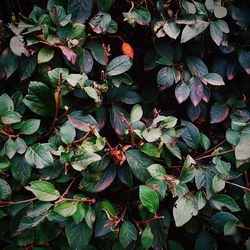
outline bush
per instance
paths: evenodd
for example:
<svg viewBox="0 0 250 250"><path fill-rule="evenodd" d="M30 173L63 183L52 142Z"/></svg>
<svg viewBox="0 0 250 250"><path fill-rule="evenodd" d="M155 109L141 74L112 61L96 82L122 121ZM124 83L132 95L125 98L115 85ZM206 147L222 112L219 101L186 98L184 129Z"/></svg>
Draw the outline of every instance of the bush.
<svg viewBox="0 0 250 250"><path fill-rule="evenodd" d="M49 0L45 9L35 5L27 18L22 15L3 27L4 34L1 38L2 50L0 60L1 93L0 100L0 143L0 226L2 246L6 249L184 249L250 249L250 191L248 173L250 158L250 133L249 84L250 64L249 1L218 0L182 1L62 0Z"/></svg>

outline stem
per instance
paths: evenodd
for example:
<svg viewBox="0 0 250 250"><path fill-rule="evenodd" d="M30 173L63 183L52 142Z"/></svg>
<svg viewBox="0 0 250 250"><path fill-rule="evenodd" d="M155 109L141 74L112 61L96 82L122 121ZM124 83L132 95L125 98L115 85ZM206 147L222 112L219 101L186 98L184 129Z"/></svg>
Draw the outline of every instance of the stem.
<svg viewBox="0 0 250 250"><path fill-rule="evenodd" d="M226 139L224 139L224 140L220 142L220 143L216 145L212 148L207 151L206 151L200 155L196 157L199 158L212 152L216 149L222 145L226 142Z"/></svg>
<svg viewBox="0 0 250 250"><path fill-rule="evenodd" d="M9 134L2 130L0 130L0 134L5 136L9 138L15 138L19 136L20 135L13 135Z"/></svg>
<svg viewBox="0 0 250 250"><path fill-rule="evenodd" d="M170 169L179 169L183 167L184 166L167 166L163 168Z"/></svg>
<svg viewBox="0 0 250 250"><path fill-rule="evenodd" d="M239 225L236 225L236 227L241 229L250 230L250 227L243 226Z"/></svg>
<svg viewBox="0 0 250 250"><path fill-rule="evenodd" d="M134 132L130 123L128 122L123 114L121 114L121 119L125 124L128 128L131 138L131 144L133 148L135 145L135 137Z"/></svg>
<svg viewBox="0 0 250 250"><path fill-rule="evenodd" d="M80 199L66 198L62 198L64 199L60 199L58 203L59 203L63 201L80 202L85 203L94 203L97 201L94 199Z"/></svg>
<svg viewBox="0 0 250 250"><path fill-rule="evenodd" d="M232 149L219 153L207 155L202 156L194 159L196 161L203 160L201 159L211 158L217 156L226 155L224 154L230 153L235 151L235 148L232 148Z"/></svg>
<svg viewBox="0 0 250 250"><path fill-rule="evenodd" d="M18 201L0 201L1 208L3 206L7 206L12 205L26 203L30 203L38 199L36 198L32 198L30 199Z"/></svg>
<svg viewBox="0 0 250 250"><path fill-rule="evenodd" d="M238 184L224 180L224 182L228 184L239 188L242 189L247 192L250 192L250 188L242 186Z"/></svg>
<svg viewBox="0 0 250 250"><path fill-rule="evenodd" d="M77 177L73 178L73 179L68 186L62 195L60 199L63 199L68 193L71 187L74 183L80 176L79 174Z"/></svg>
<svg viewBox="0 0 250 250"><path fill-rule="evenodd" d="M152 221L164 219L166 217L162 216L155 215L154 217L147 220L139 221L138 222L137 221L138 225L143 224L150 224Z"/></svg>

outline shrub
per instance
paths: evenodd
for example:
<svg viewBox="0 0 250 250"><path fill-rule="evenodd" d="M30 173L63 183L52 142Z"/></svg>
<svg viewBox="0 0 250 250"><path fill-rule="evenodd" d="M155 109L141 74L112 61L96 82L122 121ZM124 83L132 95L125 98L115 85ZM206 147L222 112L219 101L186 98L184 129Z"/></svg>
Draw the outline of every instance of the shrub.
<svg viewBox="0 0 250 250"><path fill-rule="evenodd" d="M1 94L0 99L0 138L1 142L0 165L0 227L2 244L7 249L196 249L250 249L250 191L248 173L250 158L250 135L249 84L250 64L249 1L218 0L194 1L183 0L179 1L59 0L49 0L46 8L34 6L28 17L23 16L4 26L3 46L0 59Z"/></svg>

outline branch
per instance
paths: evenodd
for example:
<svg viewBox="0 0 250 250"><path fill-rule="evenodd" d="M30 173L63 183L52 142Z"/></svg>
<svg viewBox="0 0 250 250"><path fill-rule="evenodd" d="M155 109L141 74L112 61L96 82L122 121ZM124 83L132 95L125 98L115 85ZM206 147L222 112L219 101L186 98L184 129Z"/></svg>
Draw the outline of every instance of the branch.
<svg viewBox="0 0 250 250"><path fill-rule="evenodd" d="M212 158L216 156L219 156L227 154L235 151L235 148L232 148L232 149L222 152L214 154L206 155L196 158L193 160L197 161L208 158Z"/></svg>
<svg viewBox="0 0 250 250"><path fill-rule="evenodd" d="M85 203L94 203L97 201L94 199L80 199L66 198L62 198L64 199L60 199L58 203L59 203L63 201L80 202Z"/></svg>
<svg viewBox="0 0 250 250"><path fill-rule="evenodd" d="M123 114L121 114L121 117L122 123L123 121L128 128L131 138L131 144L133 148L135 145L135 137L134 132L130 123L128 122Z"/></svg>
<svg viewBox="0 0 250 250"><path fill-rule="evenodd" d="M0 205L1 205L0 207L5 206L13 205L18 204L27 203L31 203L36 200L38 199L36 198L32 198L30 199L18 201L0 201Z"/></svg>
<svg viewBox="0 0 250 250"><path fill-rule="evenodd" d="M143 224L150 224L152 221L164 219L166 217L162 216L155 215L154 217L146 220L140 221L137 222L138 225Z"/></svg>
<svg viewBox="0 0 250 250"><path fill-rule="evenodd" d="M228 184L239 188L242 189L247 192L250 192L250 188L242 186L238 184L224 180L224 182Z"/></svg>
<svg viewBox="0 0 250 250"><path fill-rule="evenodd" d="M6 132L2 130L0 130L0 134L5 136L9 138L15 138L19 137L19 135L15 135L9 134Z"/></svg>

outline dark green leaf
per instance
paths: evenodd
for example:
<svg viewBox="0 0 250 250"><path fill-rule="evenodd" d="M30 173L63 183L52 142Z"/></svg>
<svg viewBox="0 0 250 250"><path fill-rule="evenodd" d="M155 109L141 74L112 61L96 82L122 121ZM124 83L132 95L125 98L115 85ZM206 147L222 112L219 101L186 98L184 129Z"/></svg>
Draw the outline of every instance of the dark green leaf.
<svg viewBox="0 0 250 250"><path fill-rule="evenodd" d="M157 193L151 187L142 185L139 188L139 194L140 200L143 206L152 213L156 213L158 209L159 205L159 199Z"/></svg>
<svg viewBox="0 0 250 250"><path fill-rule="evenodd" d="M122 247L125 248L134 240L137 240L137 231L134 225L129 221L125 221L122 225L119 232L119 240L121 244Z"/></svg>
<svg viewBox="0 0 250 250"><path fill-rule="evenodd" d="M122 55L122 56L115 57L108 65L107 69L107 73L110 77L111 76L119 75L127 71L131 68L132 64L132 63L131 59L127 56L126 55Z"/></svg>

